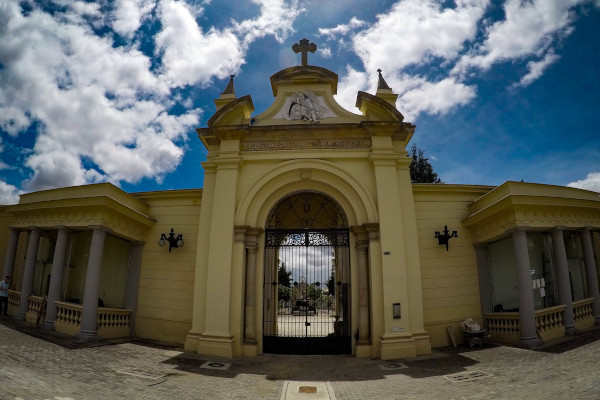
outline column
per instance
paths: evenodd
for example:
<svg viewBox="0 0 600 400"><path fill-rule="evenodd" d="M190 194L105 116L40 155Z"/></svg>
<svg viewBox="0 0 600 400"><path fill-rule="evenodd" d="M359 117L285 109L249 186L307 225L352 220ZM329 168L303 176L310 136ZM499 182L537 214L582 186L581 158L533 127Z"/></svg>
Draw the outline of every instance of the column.
<svg viewBox="0 0 600 400"><path fill-rule="evenodd" d="M64 269L69 235L69 230L65 227L60 227L58 230L57 240L56 242L50 279L45 318L43 328L49 330L54 330L54 324L57 314L57 309L54 302L60 299L63 273Z"/></svg>
<svg viewBox="0 0 600 400"><path fill-rule="evenodd" d="M129 322L131 336L135 336L135 322L137 307L142 259L143 250L145 242L132 242L130 246L129 262L128 269L126 291L124 308L132 311Z"/></svg>
<svg viewBox="0 0 600 400"><path fill-rule="evenodd" d="M255 291L256 279L255 275L256 269L256 258L258 247L258 235L263 231L260 229L249 229L246 231L245 242L245 247L247 251L246 262L245 300L244 340L245 343L250 344L256 344L255 313Z"/></svg>
<svg viewBox="0 0 600 400"><path fill-rule="evenodd" d="M596 325L600 324L600 297L597 274L594 259L594 252L590 232L590 228L584 228L580 233L582 244L586 273L588 293L594 300L592 307L592 312Z"/></svg>
<svg viewBox="0 0 600 400"><path fill-rule="evenodd" d="M32 291L33 287L33 281L37 259L37 255L41 231L36 226L30 229L25 268L21 287L20 304L19 311L16 318L19 320L25 320L29 302L28 298Z"/></svg>
<svg viewBox="0 0 600 400"><path fill-rule="evenodd" d="M8 244L6 254L3 274L0 278L1 280L6 276L13 278L13 273L16 254L20 232L20 230L11 227L10 232Z"/></svg>
<svg viewBox="0 0 600 400"><path fill-rule="evenodd" d="M516 228L512 233L515 252L517 271L518 284L519 304L520 336L519 344L528 347L532 347L538 345L540 341L537 336L536 330L534 302L529 258L526 234L527 228Z"/></svg>
<svg viewBox="0 0 600 400"><path fill-rule="evenodd" d="M351 230L356 236L357 263L358 269L359 310L358 337L357 346L368 346L370 343L369 316L369 302L368 279L368 268L367 251L369 243L368 231L363 227L352 227Z"/></svg>
<svg viewBox="0 0 600 400"><path fill-rule="evenodd" d="M572 302L572 297L568 264L567 260L563 234L564 227L556 227L551 231L554 250L556 260L557 278L558 282L559 298L560 304L567 306L563 313L563 324L565 327L565 334L572 334L575 332L573 307Z"/></svg>
<svg viewBox="0 0 600 400"><path fill-rule="evenodd" d="M478 274L481 309L482 314L483 326L486 330L488 327L488 322L484 315L493 312L491 278L489 268L489 261L488 244L475 244L474 247L475 248Z"/></svg>
<svg viewBox="0 0 600 400"><path fill-rule="evenodd" d="M98 302L99 280L102 263L105 238L108 229L100 226L93 226L93 233L88 262L84 293L82 317L81 328L80 332L75 336L80 339L89 341L99 339L97 332L97 318Z"/></svg>

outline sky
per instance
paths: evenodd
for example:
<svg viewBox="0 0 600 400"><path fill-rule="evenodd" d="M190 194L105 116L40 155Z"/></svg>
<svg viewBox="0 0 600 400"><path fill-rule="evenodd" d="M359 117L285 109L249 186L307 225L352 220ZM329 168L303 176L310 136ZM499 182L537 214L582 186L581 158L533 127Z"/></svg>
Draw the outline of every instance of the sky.
<svg viewBox="0 0 600 400"><path fill-rule="evenodd" d="M417 126L412 140L425 154L444 183L498 185L508 180L572 186L600 192L600 0L379 0L197 0L109 0L97 1L47 0L34 1L0 0L0 204L16 204L21 193L108 181L128 192L201 188L206 151L196 133L215 112L214 100L226 87L230 74L235 74L236 96L252 95L256 116L273 104L270 76L278 71L301 63L290 47L304 37L317 45L317 52L308 56L308 63L329 69L339 75L337 102L354 113L357 91L375 92L379 67L389 86L399 95L396 106L406 119Z"/></svg>

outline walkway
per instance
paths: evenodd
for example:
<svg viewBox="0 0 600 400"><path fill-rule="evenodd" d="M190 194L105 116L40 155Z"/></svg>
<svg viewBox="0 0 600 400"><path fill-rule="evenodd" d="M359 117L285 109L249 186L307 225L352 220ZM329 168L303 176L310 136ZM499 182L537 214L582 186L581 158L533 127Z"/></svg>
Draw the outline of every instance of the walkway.
<svg viewBox="0 0 600 400"><path fill-rule="evenodd" d="M253 359L213 360L182 352L180 348L135 340L88 343L29 327L3 316L0 320L0 398L15 400L51 399L56 400L133 399L284 399L282 392L287 391L289 399L511 399L598 399L600 392L600 373L597 366L600 355L600 330L594 330L575 339L540 351L490 345L475 349L460 348L438 350L429 356L391 362L342 356L297 356L263 355ZM319 393L310 393L316 387Z"/></svg>

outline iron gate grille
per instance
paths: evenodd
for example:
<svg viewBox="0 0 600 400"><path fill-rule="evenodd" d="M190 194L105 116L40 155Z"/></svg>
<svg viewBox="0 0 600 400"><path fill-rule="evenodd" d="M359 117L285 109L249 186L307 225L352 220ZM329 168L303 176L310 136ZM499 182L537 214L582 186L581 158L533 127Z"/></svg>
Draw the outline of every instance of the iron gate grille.
<svg viewBox="0 0 600 400"><path fill-rule="evenodd" d="M301 354L342 354L351 352L350 329L350 291L349 234L348 229L328 229L326 230L266 230L264 293L263 348L265 352L272 353Z"/></svg>

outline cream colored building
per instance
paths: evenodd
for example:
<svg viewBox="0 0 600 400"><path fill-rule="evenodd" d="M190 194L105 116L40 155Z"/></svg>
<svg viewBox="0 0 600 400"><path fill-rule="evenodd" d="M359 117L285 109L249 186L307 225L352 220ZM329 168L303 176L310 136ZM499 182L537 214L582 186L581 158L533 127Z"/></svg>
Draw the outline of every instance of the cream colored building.
<svg viewBox="0 0 600 400"><path fill-rule="evenodd" d="M14 317L87 340L132 336L182 344L187 351L222 357L253 356L264 352L313 353L350 353L356 356L392 359L431 353L431 348L451 345L450 330L458 341L462 338L460 322L472 317L498 341L531 347L600 323L598 280L600 245L600 194L571 188L508 181L499 187L443 184L411 184L407 146L415 130L395 107L396 96L381 77L376 94L358 92L356 104L362 115L350 113L335 102L338 75L321 67L304 65L284 69L270 78L275 102L255 117L251 96L236 97L232 79L216 103L217 111L197 134L208 150L203 189L128 194L108 183L22 194L19 204L0 208L0 257L5 260L4 274L13 276L8 312Z"/></svg>

